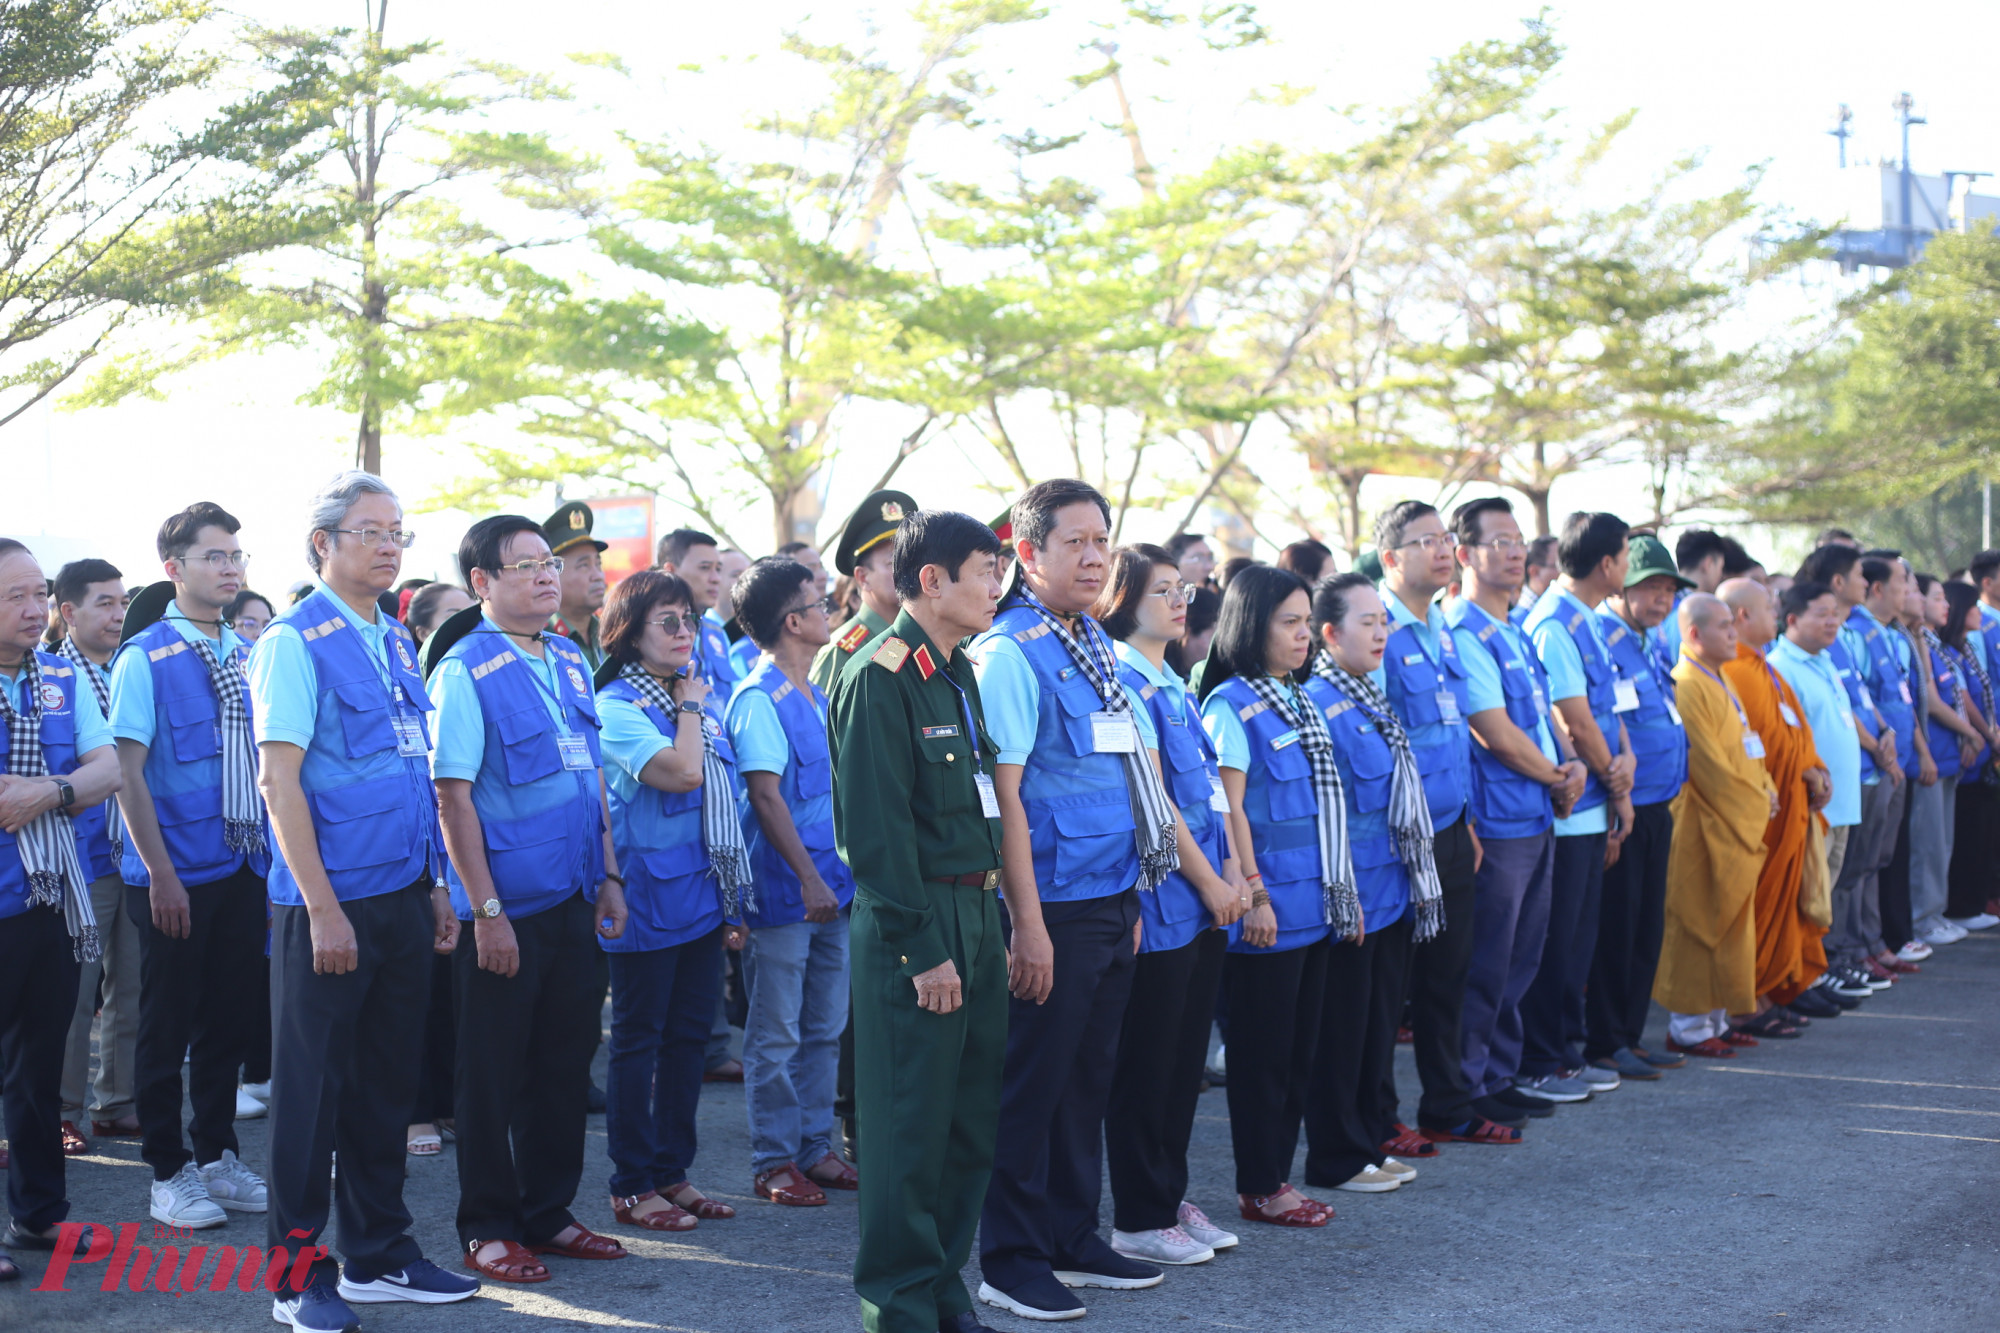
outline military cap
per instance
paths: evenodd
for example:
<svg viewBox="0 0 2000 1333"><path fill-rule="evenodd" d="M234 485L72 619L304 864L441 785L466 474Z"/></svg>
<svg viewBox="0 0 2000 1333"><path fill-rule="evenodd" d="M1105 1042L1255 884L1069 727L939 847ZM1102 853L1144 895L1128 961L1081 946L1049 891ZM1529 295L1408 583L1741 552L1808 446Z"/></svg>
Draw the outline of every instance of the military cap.
<svg viewBox="0 0 2000 1333"><path fill-rule="evenodd" d="M988 524L1005 546L1011 547L1013 533L1012 506L1011 504Z"/></svg>
<svg viewBox="0 0 2000 1333"><path fill-rule="evenodd" d="M1371 549L1361 553L1355 561L1354 571L1361 573L1372 582L1380 583L1384 577L1384 570L1379 552Z"/></svg>
<svg viewBox="0 0 2000 1333"><path fill-rule="evenodd" d="M835 566L840 574L852 577L857 559L883 541L892 539L904 518L919 508L917 502L906 493L895 490L881 490L873 493L862 501L846 524L835 552Z"/></svg>
<svg viewBox="0 0 2000 1333"><path fill-rule="evenodd" d="M542 524L542 532L553 555L559 555L567 549L588 542L600 552L608 549L608 544L593 537L594 513L583 501L572 501L561 506Z"/></svg>
<svg viewBox="0 0 2000 1333"><path fill-rule="evenodd" d="M121 644L136 636L164 617L168 608L176 598L175 585L170 581L160 581L143 588L128 601L120 633Z"/></svg>
<svg viewBox="0 0 2000 1333"><path fill-rule="evenodd" d="M1697 586L1693 580L1683 577L1663 543L1656 536L1640 535L1631 538L1629 545L1629 565L1624 587L1630 588L1652 577L1663 576L1674 578L1680 588L1693 588Z"/></svg>

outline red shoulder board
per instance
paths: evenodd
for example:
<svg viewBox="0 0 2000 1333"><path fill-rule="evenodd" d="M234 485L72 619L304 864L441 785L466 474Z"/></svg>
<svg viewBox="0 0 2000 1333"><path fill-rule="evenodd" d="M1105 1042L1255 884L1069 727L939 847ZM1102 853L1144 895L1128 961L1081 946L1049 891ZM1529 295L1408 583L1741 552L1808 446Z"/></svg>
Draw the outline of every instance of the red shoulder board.
<svg viewBox="0 0 2000 1333"><path fill-rule="evenodd" d="M836 647L843 652L854 652L868 637L868 626L862 621L856 618L838 637L835 642Z"/></svg>
<svg viewBox="0 0 2000 1333"><path fill-rule="evenodd" d="M913 653L913 659L924 679L928 680L935 671L936 667L929 654L927 646L921 645Z"/></svg>

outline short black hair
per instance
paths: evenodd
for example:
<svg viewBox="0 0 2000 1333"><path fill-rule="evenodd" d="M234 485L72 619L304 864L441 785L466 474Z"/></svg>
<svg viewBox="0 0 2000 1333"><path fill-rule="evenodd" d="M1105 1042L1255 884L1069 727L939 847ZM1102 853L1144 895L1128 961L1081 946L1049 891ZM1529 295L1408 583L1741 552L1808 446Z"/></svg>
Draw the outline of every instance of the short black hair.
<svg viewBox="0 0 2000 1333"><path fill-rule="evenodd" d="M1822 597L1833 595L1833 590L1829 584L1821 581L1799 578L1780 596L1780 619L1782 625L1788 625L1792 617L1804 614L1813 602Z"/></svg>
<svg viewBox="0 0 2000 1333"><path fill-rule="evenodd" d="M1534 538L1528 543L1526 553L1526 562L1529 566L1540 567L1550 567L1556 564L1555 551L1559 541L1554 535L1543 535Z"/></svg>
<svg viewBox="0 0 2000 1333"><path fill-rule="evenodd" d="M1677 540L1674 548L1676 567L1684 574L1690 573L1709 558L1716 555L1727 557L1726 539L1714 530L1694 529L1681 534Z"/></svg>
<svg viewBox="0 0 2000 1333"><path fill-rule="evenodd" d="M811 543L800 540L795 540L782 545L777 549L776 554L781 556L794 557L803 552L817 549Z"/></svg>
<svg viewBox="0 0 2000 1333"><path fill-rule="evenodd" d="M659 540L656 551L656 565L674 564L677 568L685 559L689 550L695 547L705 545L720 548L719 542L710 534L690 528L679 528L668 533Z"/></svg>
<svg viewBox="0 0 2000 1333"><path fill-rule="evenodd" d="M1603 560L1616 557L1625 546L1630 526L1621 518L1607 512L1574 512L1566 520L1558 541L1558 558L1561 571L1570 578L1583 579L1594 574Z"/></svg>
<svg viewBox="0 0 2000 1333"><path fill-rule="evenodd" d="M1198 532L1181 532L1170 537L1164 546L1174 557L1177 563L1188 547L1198 542L1204 542L1208 539L1205 534Z"/></svg>
<svg viewBox="0 0 2000 1333"><path fill-rule="evenodd" d="M1969 614L1981 601L1977 590L1970 585L1949 583L1943 585L1947 608L1946 624L1938 632L1940 639L1955 652L1965 653L1966 623Z"/></svg>
<svg viewBox="0 0 2000 1333"><path fill-rule="evenodd" d="M411 595L404 620L405 626L420 639L436 628L438 604L452 591L466 592L456 584L442 581L427 581Z"/></svg>
<svg viewBox="0 0 2000 1333"><path fill-rule="evenodd" d="M1833 544L1843 544L1858 548L1858 541L1853 533L1838 527L1829 527L1819 535L1816 545L1822 547Z"/></svg>
<svg viewBox="0 0 2000 1333"><path fill-rule="evenodd" d="M804 565L784 555L772 555L753 561L737 579L731 588L731 603L738 621L759 648L771 649L782 635L785 616L801 586L814 584L812 572Z"/></svg>
<svg viewBox="0 0 2000 1333"><path fill-rule="evenodd" d="M1374 588L1367 575L1357 572L1331 575L1322 581L1311 591L1311 617L1315 635L1326 625L1338 626L1347 613L1352 593L1358 588Z"/></svg>
<svg viewBox="0 0 2000 1333"><path fill-rule="evenodd" d="M1831 584L1835 578L1845 577L1862 558L1858 548L1840 543L1831 543L1817 548L1804 559L1795 576L1797 580Z"/></svg>
<svg viewBox="0 0 2000 1333"><path fill-rule="evenodd" d="M1734 578L1746 575L1751 568L1761 566L1761 562L1751 556L1739 541L1725 536L1722 540L1725 544L1723 558L1722 571L1724 578Z"/></svg>
<svg viewBox="0 0 2000 1333"><path fill-rule="evenodd" d="M502 514L479 520L468 529L461 541L457 555L457 560L466 588L472 588L472 573L476 568L495 573L501 565L505 546L513 534L530 531L537 536L544 536L542 525L524 516L516 514Z"/></svg>
<svg viewBox="0 0 2000 1333"><path fill-rule="evenodd" d="M1096 506L1107 525L1111 522L1108 503L1097 489L1080 480L1071 478L1057 478L1034 485L1017 499L1011 510L1012 537L1016 540L1027 540L1038 549L1044 549L1059 510L1075 504L1090 503Z"/></svg>
<svg viewBox="0 0 2000 1333"><path fill-rule="evenodd" d="M224 610L222 618L232 624L250 602L260 602L264 604L269 614L275 615L275 606L268 597L246 588L241 590L233 597Z"/></svg>
<svg viewBox="0 0 2000 1333"><path fill-rule="evenodd" d="M1240 571L1224 590L1219 620L1203 670L1200 695L1204 701L1222 682L1233 676L1253 678L1267 674L1266 648L1269 624L1278 607L1295 592L1311 592L1297 573L1258 563Z"/></svg>
<svg viewBox="0 0 2000 1333"><path fill-rule="evenodd" d="M60 569L54 581L53 596L57 607L80 602L89 585L122 579L121 571L106 560L95 558L86 558L67 563Z"/></svg>
<svg viewBox="0 0 2000 1333"><path fill-rule="evenodd" d="M1968 577L1972 585L1977 588L1987 579L2000 575L2000 549L1988 549L1978 552L1972 559L1967 570Z"/></svg>
<svg viewBox="0 0 2000 1333"><path fill-rule="evenodd" d="M975 554L999 555L1003 547L999 537L988 524L958 511L921 510L905 516L897 530L894 543L893 585L900 600L913 603L922 596L921 570L932 563L943 568L955 583L965 562Z"/></svg>
<svg viewBox="0 0 2000 1333"><path fill-rule="evenodd" d="M1452 515L1452 530L1461 547L1478 545L1482 539L1482 516L1488 513L1501 513L1512 516L1514 511L1511 503L1503 497L1489 496L1468 501L1457 506Z"/></svg>
<svg viewBox="0 0 2000 1333"><path fill-rule="evenodd" d="M1902 559L1903 554L1900 550L1883 548L1864 549L1861 553L1864 558L1872 558L1888 560Z"/></svg>
<svg viewBox="0 0 2000 1333"><path fill-rule="evenodd" d="M1406 500L1390 507L1378 517L1374 529L1374 542L1378 552L1394 549L1402 545L1406 528L1418 518L1438 512L1434 506L1421 501Z"/></svg>
<svg viewBox="0 0 2000 1333"><path fill-rule="evenodd" d="M1864 556L1860 562L1864 581L1867 586L1872 587L1885 583L1892 577L1896 567L1890 558L1871 556Z"/></svg>
<svg viewBox="0 0 2000 1333"><path fill-rule="evenodd" d="M1308 538L1290 544L1283 548L1275 562L1276 566L1298 574L1310 584L1317 581L1333 558L1332 550L1320 541Z"/></svg>
<svg viewBox="0 0 2000 1333"><path fill-rule="evenodd" d="M183 558L197 539L200 530L213 525L232 535L241 530L239 521L213 502L196 502L164 521L157 534L156 547L161 561Z"/></svg>

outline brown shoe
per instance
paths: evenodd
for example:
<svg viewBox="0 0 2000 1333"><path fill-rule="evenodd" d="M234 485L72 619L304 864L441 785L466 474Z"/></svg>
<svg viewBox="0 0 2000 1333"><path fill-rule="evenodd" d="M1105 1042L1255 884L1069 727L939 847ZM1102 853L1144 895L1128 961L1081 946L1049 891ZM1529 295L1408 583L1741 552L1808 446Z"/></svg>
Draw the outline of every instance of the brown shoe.
<svg viewBox="0 0 2000 1333"><path fill-rule="evenodd" d="M477 1252L487 1242L475 1241L467 1242L464 1258L465 1266L491 1279L505 1283L528 1284L546 1282L550 1277L549 1271L530 1250L513 1241L500 1242L506 1247L498 1257L483 1261L477 1257Z"/></svg>
<svg viewBox="0 0 2000 1333"><path fill-rule="evenodd" d="M786 1162L775 1168L753 1176L753 1187L758 1196L780 1205L799 1207L819 1206L826 1203L826 1194L791 1162Z"/></svg>
<svg viewBox="0 0 2000 1333"><path fill-rule="evenodd" d="M142 1128L136 1114L128 1114L111 1121L92 1120L91 1131L93 1137L108 1138L135 1138L141 1136Z"/></svg>
<svg viewBox="0 0 2000 1333"><path fill-rule="evenodd" d="M708 1198L689 1182L685 1181L661 1191L663 1197L702 1220L724 1220L732 1218L737 1214L732 1206Z"/></svg>
<svg viewBox="0 0 2000 1333"><path fill-rule="evenodd" d="M81 1155L89 1151L89 1144L80 1131L75 1123L69 1120L63 1120L60 1126L62 1150L65 1155L70 1156Z"/></svg>
<svg viewBox="0 0 2000 1333"><path fill-rule="evenodd" d="M857 1169L845 1160L836 1152L830 1152L805 1173L807 1178L826 1190L859 1191L859 1177Z"/></svg>
<svg viewBox="0 0 2000 1333"><path fill-rule="evenodd" d="M648 1191L640 1195L625 1197L614 1196L611 1201L614 1219L620 1223L642 1229L671 1232L680 1232L694 1229L699 1224L694 1215L670 1202L663 1208L636 1215L631 1210L644 1201L659 1197L656 1191Z"/></svg>

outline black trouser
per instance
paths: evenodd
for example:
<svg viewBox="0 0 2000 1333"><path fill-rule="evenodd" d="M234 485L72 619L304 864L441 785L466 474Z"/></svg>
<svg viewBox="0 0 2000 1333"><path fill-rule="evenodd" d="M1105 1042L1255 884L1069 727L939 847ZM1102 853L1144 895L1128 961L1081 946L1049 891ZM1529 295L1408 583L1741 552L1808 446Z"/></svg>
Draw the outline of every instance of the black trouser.
<svg viewBox="0 0 2000 1333"><path fill-rule="evenodd" d="M1228 953L1224 960L1222 989L1233 1019L1228 1054L1227 1097L1237 1193L1255 1198L1275 1194L1289 1179L1300 1132L1307 1086L1319 1037L1329 946L1322 940L1306 947L1268 954Z"/></svg>
<svg viewBox="0 0 2000 1333"><path fill-rule="evenodd" d="M304 906L276 905L273 909L270 1002L275 1035L270 1106L267 1245L299 1249L318 1241L327 1224L331 1202L338 1210L340 1248L349 1278L364 1283L422 1258L402 1196L406 1169L406 1132L422 1059L435 927L427 876L400 890L341 903L356 942L356 970L338 975L315 973L309 913ZM323 1281L338 1276L331 1258L313 1265ZM333 1157L339 1162L338 1201L330 1201Z"/></svg>
<svg viewBox="0 0 2000 1333"><path fill-rule="evenodd" d="M1452 1129L1471 1119L1471 1093L1463 1068L1461 1019L1474 942L1475 877L1473 840L1464 816L1435 835L1435 863L1442 891L1443 927L1431 940L1418 944L1411 929L1407 990L1414 1059L1422 1088L1416 1119L1420 1125ZM1383 1067L1382 1112L1391 1130L1400 1117L1393 1059Z"/></svg>
<svg viewBox="0 0 2000 1333"><path fill-rule="evenodd" d="M173 939L154 927L148 888L127 885L126 913L139 929L141 942L141 994L137 1048L137 1113L142 1125L142 1154L158 1182L170 1179L190 1160L181 1125L183 1056L189 1057L186 1093L194 1115L187 1129L196 1162L206 1165L239 1148L234 1126L238 1072L243 1064L266 935L266 881L246 867L221 880L187 887L190 929L187 938Z"/></svg>
<svg viewBox="0 0 2000 1333"><path fill-rule="evenodd" d="M1304 1120L1307 1142L1305 1180L1315 1186L1336 1186L1385 1159L1380 1144L1393 1133L1393 1107L1385 1114L1380 1092L1386 1068L1394 1059L1396 1032L1403 1006L1414 927L1412 911L1407 910L1393 925L1367 932L1361 942L1339 942L1329 947L1318 1042L1305 1097Z"/></svg>
<svg viewBox="0 0 2000 1333"><path fill-rule="evenodd" d="M1618 861L1603 872L1597 939L1585 996L1585 1058L1595 1060L1642 1043L1663 936L1665 899L1673 823L1670 801L1635 806L1633 828L1623 843Z"/></svg>
<svg viewBox="0 0 2000 1333"><path fill-rule="evenodd" d="M1949 889L1945 916L1961 920L1985 913L1987 902L2000 893L2000 805L2000 789L1974 778L1962 778L1957 788L1953 848L1949 869Z"/></svg>
<svg viewBox="0 0 2000 1333"><path fill-rule="evenodd" d="M519 970L511 979L479 967L475 939L466 938L456 951L457 1066L454 1096L460 1188L457 1227L462 1244L508 1239L523 1244L542 1244L576 1222L570 1211L583 1172L589 1066L598 1029L596 941L592 908L579 891L550 909L511 921L519 949Z"/></svg>
<svg viewBox="0 0 2000 1333"><path fill-rule="evenodd" d="M253 964L251 1009L247 1021L246 1043L241 1078L244 1084L267 1084L272 1079L273 1048L273 1027L270 984L271 960L268 955L260 955Z"/></svg>
<svg viewBox="0 0 2000 1333"><path fill-rule="evenodd" d="M1913 938L1910 889L1911 859L1910 835L1913 800L1905 799L1902 805L1900 822L1894 833L1894 848L1890 859L1879 874L1879 902L1882 939L1888 952L1896 953ZM1913 776L1906 780L1906 790L1913 790L1917 779Z"/></svg>
<svg viewBox="0 0 2000 1333"><path fill-rule="evenodd" d="M1096 1232L1102 1191L1104 1122L1119 1039L1136 965L1132 935L1139 913L1136 889L1102 898L1043 904L1043 919L1054 949L1054 986L1045 1004L1011 998L995 1160L980 1225L981 1267L986 1282L1010 1292L1036 1276L1102 1261L1109 1248Z"/></svg>
<svg viewBox="0 0 2000 1333"><path fill-rule="evenodd" d="M848 1019L840 1037L833 1108L838 1124L847 1158L851 1162L858 1161L859 1130L855 1087L853 998L850 992Z"/></svg>
<svg viewBox="0 0 2000 1333"><path fill-rule="evenodd" d="M1580 1048L1585 1037L1584 992L1596 947L1607 834L1556 836L1547 933L1539 967L1519 1006L1524 1037L1520 1073L1524 1077L1540 1077L1579 1067L1584 1063Z"/></svg>
<svg viewBox="0 0 2000 1333"><path fill-rule="evenodd" d="M8 1214L25 1229L42 1231L65 1220L68 1214L61 1135L60 1087L67 1035L80 981L80 968L60 908L30 907L24 912L0 919L0 1089L4 1089L4 1120L12 1157L7 1176Z"/></svg>
<svg viewBox="0 0 2000 1333"><path fill-rule="evenodd" d="M1207 928L1181 948L1139 954L1121 1033L1106 1116L1107 1165L1114 1201L1114 1227L1128 1233L1174 1227L1188 1184L1187 1155L1206 1057L1209 1029L1227 943L1225 932Z"/></svg>
<svg viewBox="0 0 2000 1333"><path fill-rule="evenodd" d="M409 1124L432 1123L452 1118L456 1054L454 983L454 954L431 954L429 996L424 1029L424 1042L414 1108L409 1119ZM472 928L468 922L462 926L461 941L468 948Z"/></svg>

